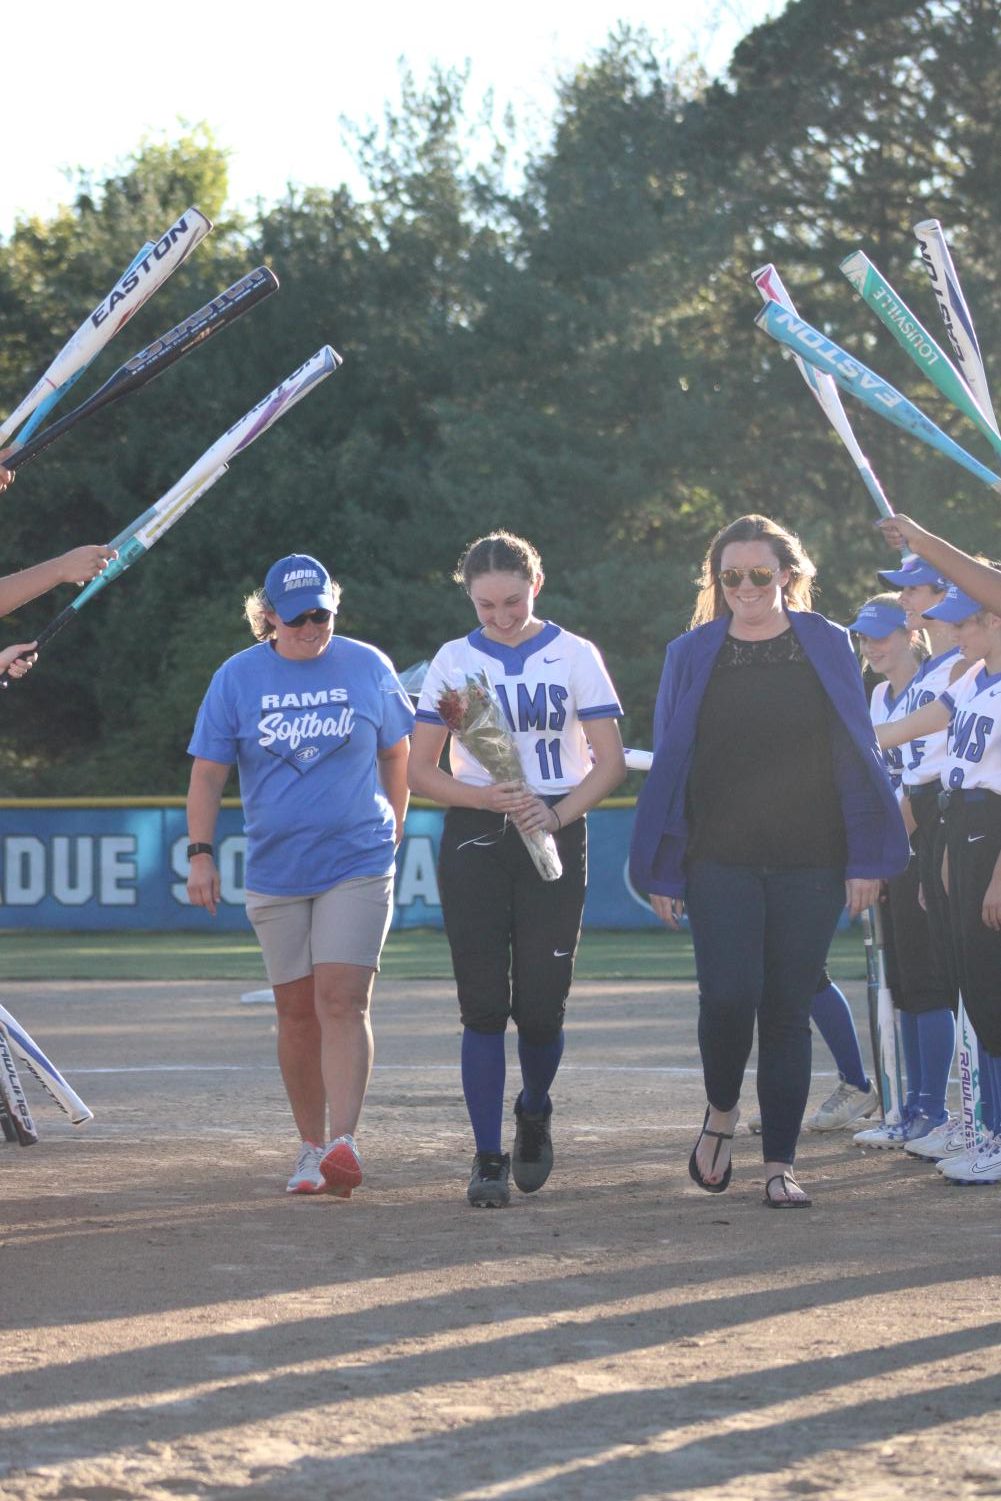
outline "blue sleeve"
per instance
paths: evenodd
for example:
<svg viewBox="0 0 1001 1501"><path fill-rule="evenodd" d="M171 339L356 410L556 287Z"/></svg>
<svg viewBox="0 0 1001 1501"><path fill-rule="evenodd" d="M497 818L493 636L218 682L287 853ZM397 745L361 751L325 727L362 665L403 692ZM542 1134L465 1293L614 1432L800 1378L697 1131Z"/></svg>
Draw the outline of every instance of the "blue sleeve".
<svg viewBox="0 0 1001 1501"><path fill-rule="evenodd" d="M383 669L379 677L378 687L381 695L382 711L381 719L377 729L377 745L380 750L387 749L412 733L415 715L410 698L400 682L392 665L387 659L383 659Z"/></svg>
<svg viewBox="0 0 1001 1501"><path fill-rule="evenodd" d="M225 665L213 677L198 712L188 749L190 755L222 764L234 765L238 758L237 727L225 685Z"/></svg>

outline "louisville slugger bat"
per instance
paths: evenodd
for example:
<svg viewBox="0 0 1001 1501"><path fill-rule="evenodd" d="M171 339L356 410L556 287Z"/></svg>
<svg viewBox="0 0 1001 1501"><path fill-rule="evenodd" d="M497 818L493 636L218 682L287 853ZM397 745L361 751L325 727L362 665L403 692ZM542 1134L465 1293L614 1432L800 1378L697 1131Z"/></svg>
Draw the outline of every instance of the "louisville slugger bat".
<svg viewBox="0 0 1001 1501"><path fill-rule="evenodd" d="M147 385L196 346L205 342L278 289L278 280L268 268L260 267L242 278L128 360L89 398L43 430L23 447L18 447L6 455L3 462L8 469L15 470L35 457L57 439L87 417Z"/></svg>
<svg viewBox="0 0 1001 1501"><path fill-rule="evenodd" d="M58 389L94 358L126 323L183 263L212 228L211 222L195 207L191 207L156 241L152 251L122 276L110 293L94 309L63 347L29 393L0 427L0 447L6 445L12 435L50 393Z"/></svg>
<svg viewBox="0 0 1001 1501"><path fill-rule="evenodd" d="M997 453L1001 454L1001 438L992 419L986 414L963 376L946 354L864 253L858 251L845 258L839 267L855 289L930 381L979 428Z"/></svg>
<svg viewBox="0 0 1001 1501"><path fill-rule="evenodd" d="M877 969L877 1025L879 1048L877 1063L886 1125L896 1125L903 1121L903 1090L896 1018L892 995L886 980L885 967L885 955L881 915L878 906L873 906L870 910Z"/></svg>
<svg viewBox="0 0 1001 1501"><path fill-rule="evenodd" d="M96 355L71 376L59 387L43 399L19 431L15 440L18 447L24 446L33 433L56 405L83 375L93 362ZM122 275L127 276L154 248L153 241L147 241L136 254Z"/></svg>
<svg viewBox="0 0 1001 1501"><path fill-rule="evenodd" d="M82 1125L93 1118L93 1113L35 1041L10 1012L0 1005L0 1036L6 1043L12 1054L16 1054L42 1087L69 1117L74 1125Z"/></svg>
<svg viewBox="0 0 1001 1501"><path fill-rule="evenodd" d="M913 231L918 242L921 258L930 278L944 324L961 372L984 413L997 425L981 353L973 322L939 220L931 219L914 225Z"/></svg>
<svg viewBox="0 0 1001 1501"><path fill-rule="evenodd" d="M1001 478L984 466L940 429L895 388L824 335L771 300L758 312L755 322L768 334L818 368L831 375L838 385L856 397L880 415L960 465L997 492L1001 493Z"/></svg>
<svg viewBox="0 0 1001 1501"><path fill-rule="evenodd" d="M864 484L879 513L886 518L895 514L870 463L858 444L832 377L808 364L801 356L794 354L794 360L804 380L835 430L856 466ZM798 316L795 306L775 266L770 263L752 272L752 278L764 301L774 300L794 315Z"/></svg>
<svg viewBox="0 0 1001 1501"><path fill-rule="evenodd" d="M38 1142L38 1136L11 1051L4 1037L0 1034L0 1097L13 1126L18 1144L22 1146L29 1146Z"/></svg>
<svg viewBox="0 0 1001 1501"><path fill-rule="evenodd" d="M226 471L229 462L256 440L321 381L330 376L344 361L328 344L320 350L252 408L203 453L176 484L108 544L119 553L102 572L81 589L73 601L42 629L36 640L35 653L65 627L93 597L144 555ZM7 673L0 676L0 687L7 688L12 680Z"/></svg>

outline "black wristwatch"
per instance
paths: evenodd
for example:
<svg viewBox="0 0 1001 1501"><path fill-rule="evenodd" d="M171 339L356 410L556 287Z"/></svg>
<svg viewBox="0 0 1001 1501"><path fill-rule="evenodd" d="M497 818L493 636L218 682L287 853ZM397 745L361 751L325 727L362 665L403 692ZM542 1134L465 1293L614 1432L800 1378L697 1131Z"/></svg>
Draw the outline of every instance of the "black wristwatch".
<svg viewBox="0 0 1001 1501"><path fill-rule="evenodd" d="M214 847L211 843L199 842L193 842L188 844L186 853L189 860L194 856L206 854L214 856Z"/></svg>

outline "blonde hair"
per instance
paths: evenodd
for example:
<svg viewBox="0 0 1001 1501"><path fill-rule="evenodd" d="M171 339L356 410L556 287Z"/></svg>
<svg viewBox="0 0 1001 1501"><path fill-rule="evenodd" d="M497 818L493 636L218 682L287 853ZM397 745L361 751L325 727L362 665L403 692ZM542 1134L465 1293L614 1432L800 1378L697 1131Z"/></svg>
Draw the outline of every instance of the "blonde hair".
<svg viewBox="0 0 1001 1501"><path fill-rule="evenodd" d="M729 543L759 541L768 545L774 553L781 569L788 570L790 577L783 591L784 603L792 609L807 611L812 608L812 592L816 569L797 536L769 518L758 514L750 514L739 518L720 530L713 539L704 559L697 583L699 590L690 624L693 628L730 614L719 579L720 564L723 551Z"/></svg>
<svg viewBox="0 0 1001 1501"><path fill-rule="evenodd" d="M268 613L276 614L268 600L263 588L259 588L244 599L244 614L257 641L262 642L273 639L276 633L274 625L267 619ZM335 617L339 605L341 594L341 586L332 579L331 586Z"/></svg>

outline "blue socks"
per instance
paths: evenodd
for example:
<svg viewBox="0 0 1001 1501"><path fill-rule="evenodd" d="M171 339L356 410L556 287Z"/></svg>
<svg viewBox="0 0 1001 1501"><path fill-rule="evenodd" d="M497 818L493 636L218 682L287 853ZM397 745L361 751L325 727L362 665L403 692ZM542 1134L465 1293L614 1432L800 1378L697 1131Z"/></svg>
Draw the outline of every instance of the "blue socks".
<svg viewBox="0 0 1001 1501"><path fill-rule="evenodd" d="M920 1019L918 1015L897 1010L896 1014L903 1050L907 1084L905 1107L905 1114L909 1118L920 1108L918 1102L922 1094L922 1057L918 1024Z"/></svg>
<svg viewBox="0 0 1001 1501"><path fill-rule="evenodd" d="M478 1152L500 1153L501 1149L506 1062L504 1033L479 1033L467 1027L462 1031L461 1070L463 1092ZM529 1114L542 1115L549 1104L548 1090L556 1074L564 1049L563 1030L549 1043L539 1045L527 1042L519 1034L518 1047L523 1083L521 1094L522 1108Z"/></svg>
<svg viewBox="0 0 1001 1501"><path fill-rule="evenodd" d="M949 1007L918 1014L915 1018L920 1057L920 1091L916 1107L920 1112L936 1120L944 1119L946 1094L955 1047L956 1020ZM910 1064L908 1060L908 1071L910 1079Z"/></svg>
<svg viewBox="0 0 1001 1501"><path fill-rule="evenodd" d="M500 1153L506 1064L504 1033L479 1033L467 1027L463 1031L461 1053L461 1073L464 1096L478 1152Z"/></svg>
<svg viewBox="0 0 1001 1501"><path fill-rule="evenodd" d="M811 1002L811 1019L817 1026L834 1059L839 1075L860 1090L866 1090L869 1085L851 1012L845 996L835 984L831 983L814 995Z"/></svg>
<svg viewBox="0 0 1001 1501"><path fill-rule="evenodd" d="M518 1050L523 1082L521 1097L522 1110L532 1115L541 1115L546 1109L549 1102L548 1090L556 1075L564 1051L564 1033L562 1028L556 1038L544 1045L529 1043L519 1033Z"/></svg>

